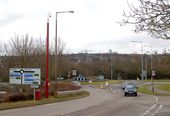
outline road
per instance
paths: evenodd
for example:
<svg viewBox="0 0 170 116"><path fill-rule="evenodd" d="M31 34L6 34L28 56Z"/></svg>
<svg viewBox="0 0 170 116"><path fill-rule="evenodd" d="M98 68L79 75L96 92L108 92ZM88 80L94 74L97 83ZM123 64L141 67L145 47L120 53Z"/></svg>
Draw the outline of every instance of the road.
<svg viewBox="0 0 170 116"><path fill-rule="evenodd" d="M166 96L167 100L165 100L161 97L159 98L155 96L149 95L147 95L139 93L137 97L131 96L125 97L124 98L123 93L120 89L120 85L114 85L112 89L113 93L113 99L110 100L104 103L97 106L92 107L76 112L74 112L63 116L101 116L170 116L170 111L167 109L170 109L170 101L167 102L170 98ZM161 100L162 101L164 101L164 103L159 101ZM166 105L162 105L165 104L166 102Z"/></svg>
<svg viewBox="0 0 170 116"><path fill-rule="evenodd" d="M57 103L49 104L45 105L28 107L2 111L0 111L0 116L170 116L170 97L158 97L150 95L147 95L139 93L137 97L132 96L124 97L122 91L121 89L120 91L120 85L112 85L112 90L108 89L99 89L91 87L84 87L84 89L90 91L91 95L88 97L83 98L74 100Z"/></svg>

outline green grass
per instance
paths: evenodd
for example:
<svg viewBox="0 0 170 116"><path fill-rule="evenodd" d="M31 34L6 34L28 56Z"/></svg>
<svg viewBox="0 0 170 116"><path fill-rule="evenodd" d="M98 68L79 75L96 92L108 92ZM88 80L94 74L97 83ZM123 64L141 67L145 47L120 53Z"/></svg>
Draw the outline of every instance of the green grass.
<svg viewBox="0 0 170 116"><path fill-rule="evenodd" d="M48 99L44 98L42 100L38 100L34 101L35 100L23 101L16 102L4 103L0 103L0 110L3 110L17 108L31 106L46 104L53 103L57 102L66 101L79 98L84 97L89 95L89 92L85 91L84 91L77 93L73 93L63 96L56 97L52 96L51 95Z"/></svg>
<svg viewBox="0 0 170 116"><path fill-rule="evenodd" d="M147 85L143 85L145 86L140 86L138 89L139 92L142 93L151 95L164 96L170 96L170 94L167 94L156 92L153 93L152 91L147 88Z"/></svg>
<svg viewBox="0 0 170 116"><path fill-rule="evenodd" d="M147 85L143 85L145 86L140 86L138 89L139 92L147 94L154 95L159 94L156 92L153 93L151 90L147 89Z"/></svg>
<svg viewBox="0 0 170 116"><path fill-rule="evenodd" d="M156 86L158 89L165 91L170 92L170 84L163 84Z"/></svg>
<svg viewBox="0 0 170 116"><path fill-rule="evenodd" d="M82 85L97 85L106 84L107 81L109 85L110 84L119 84L123 82L120 80L105 80L103 81L95 81L91 83L87 82L81 82Z"/></svg>
<svg viewBox="0 0 170 116"><path fill-rule="evenodd" d="M157 80L154 80L154 82L170 82L170 80L166 79L165 80L161 79ZM151 82L151 80L143 80L146 82Z"/></svg>

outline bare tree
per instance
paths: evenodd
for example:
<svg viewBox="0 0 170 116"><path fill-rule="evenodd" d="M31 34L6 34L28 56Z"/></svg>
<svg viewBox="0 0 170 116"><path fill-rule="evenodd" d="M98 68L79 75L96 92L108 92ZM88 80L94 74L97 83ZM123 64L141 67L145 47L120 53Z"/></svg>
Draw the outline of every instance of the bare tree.
<svg viewBox="0 0 170 116"><path fill-rule="evenodd" d="M128 3L130 10L130 12L128 13L124 11L124 15L123 13L124 18L121 23L122 24L131 24L135 25L135 32L140 32L144 31L148 33L152 36L158 38L166 39L170 39L170 1L168 0L137 0L139 1L139 5L140 6L136 7L133 5L131 5Z"/></svg>
<svg viewBox="0 0 170 116"><path fill-rule="evenodd" d="M1 42L0 44L0 56L2 56L2 54L3 48Z"/></svg>
<svg viewBox="0 0 170 116"><path fill-rule="evenodd" d="M58 54L57 63L57 68L58 66L57 71L60 76L61 74L62 71L63 73L62 69L63 71L64 65L63 67L64 63L63 65L64 62L63 59L64 61L63 57L63 53L65 49L66 45L66 43L62 41L60 37L59 36L58 41L57 45L58 43L57 48L57 54L58 52L57 56Z"/></svg>
<svg viewBox="0 0 170 116"><path fill-rule="evenodd" d="M33 38L31 38L27 35L29 34L26 35L21 37L17 36L16 36L9 41L9 44L5 44L5 49L7 57L8 56L10 56L11 60L9 60L11 64L12 67L16 66L21 67L26 67L30 65L31 65L30 62L30 61L34 59L29 57L32 55L33 55L34 45Z"/></svg>
<svg viewBox="0 0 170 116"><path fill-rule="evenodd" d="M63 41L62 40L59 36L58 40L57 51L58 55L64 54L63 53L65 49L66 45L67 44Z"/></svg>

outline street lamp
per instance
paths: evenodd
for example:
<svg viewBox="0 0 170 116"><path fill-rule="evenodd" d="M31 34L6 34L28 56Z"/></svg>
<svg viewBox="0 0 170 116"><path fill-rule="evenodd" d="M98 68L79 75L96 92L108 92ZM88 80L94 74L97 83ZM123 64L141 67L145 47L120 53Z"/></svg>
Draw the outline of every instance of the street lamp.
<svg viewBox="0 0 170 116"><path fill-rule="evenodd" d="M133 42L140 43L141 45L141 74L142 82L144 80L143 73L143 42L141 41L130 41Z"/></svg>
<svg viewBox="0 0 170 116"><path fill-rule="evenodd" d="M58 39L57 34L57 15L61 13L74 13L74 11L62 11L60 12L56 12L56 30L55 43L55 68L54 66L55 74L55 78L57 82L57 37Z"/></svg>
<svg viewBox="0 0 170 116"><path fill-rule="evenodd" d="M154 74L153 67L153 56L152 45L149 45L147 46L151 48L151 55L150 53L151 59L151 76L152 88L152 92L154 92L154 77L153 72Z"/></svg>
<svg viewBox="0 0 170 116"><path fill-rule="evenodd" d="M147 80L147 76L148 72L147 74L148 62L148 53L151 53L148 51L146 51L144 59L145 59L145 64L144 62L145 66L145 80Z"/></svg>
<svg viewBox="0 0 170 116"><path fill-rule="evenodd" d="M109 50L110 56L110 67L111 73L110 71L111 75L110 73L111 79L112 81L113 77L112 75L113 75L112 69L113 65L112 67L112 50L111 49Z"/></svg>

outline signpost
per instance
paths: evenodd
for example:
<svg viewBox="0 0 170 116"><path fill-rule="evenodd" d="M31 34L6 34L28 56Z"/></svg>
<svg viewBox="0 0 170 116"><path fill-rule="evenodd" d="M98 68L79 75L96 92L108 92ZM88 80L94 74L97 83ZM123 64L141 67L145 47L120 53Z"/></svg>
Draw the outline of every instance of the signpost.
<svg viewBox="0 0 170 116"><path fill-rule="evenodd" d="M75 76L77 75L77 70L72 70L72 75Z"/></svg>
<svg viewBox="0 0 170 116"><path fill-rule="evenodd" d="M152 70L151 81L152 79L152 91L154 94L154 78L156 75L154 70Z"/></svg>
<svg viewBox="0 0 170 116"><path fill-rule="evenodd" d="M31 88L34 88L34 101L35 99L35 89L39 87L37 86L41 84L41 77L40 79L41 75L41 72L39 68L10 68L9 73L9 82L12 84L18 84L22 85L23 84L27 85L31 85Z"/></svg>
<svg viewBox="0 0 170 116"><path fill-rule="evenodd" d="M40 76L41 77L40 71L41 72L39 68L10 68L9 73L9 82L12 84L19 84L23 85L21 84L31 85L35 82L36 84L37 82L39 86L41 82Z"/></svg>
<svg viewBox="0 0 170 116"><path fill-rule="evenodd" d="M33 88L34 90L34 101L35 99L35 93L36 93L35 89L37 88L38 88L38 82L33 82L33 85L32 83L31 88Z"/></svg>
<svg viewBox="0 0 170 116"><path fill-rule="evenodd" d="M152 70L152 76L154 77L156 75L154 70Z"/></svg>

